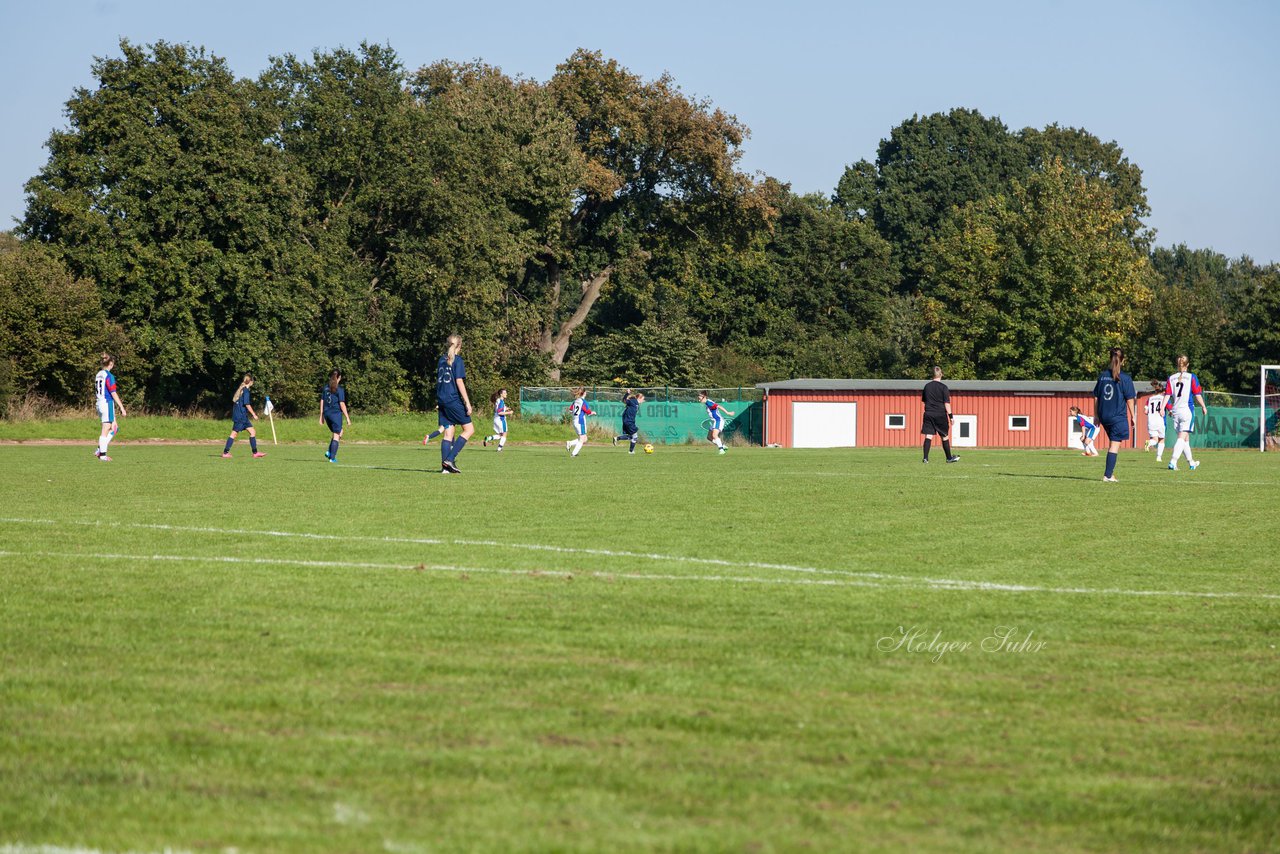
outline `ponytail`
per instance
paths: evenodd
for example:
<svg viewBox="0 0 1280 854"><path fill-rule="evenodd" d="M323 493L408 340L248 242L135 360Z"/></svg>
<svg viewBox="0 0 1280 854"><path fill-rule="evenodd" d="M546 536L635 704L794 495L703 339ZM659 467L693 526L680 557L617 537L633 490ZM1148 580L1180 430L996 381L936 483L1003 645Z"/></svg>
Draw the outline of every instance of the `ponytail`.
<svg viewBox="0 0 1280 854"><path fill-rule="evenodd" d="M1110 370L1113 381L1118 381L1120 376L1121 368L1125 360L1124 351L1119 347L1114 347L1110 349Z"/></svg>
<svg viewBox="0 0 1280 854"><path fill-rule="evenodd" d="M101 366L104 370L115 361L113 356L104 350L100 355Z"/></svg>
<svg viewBox="0 0 1280 854"><path fill-rule="evenodd" d="M332 371L329 380L328 387L331 394L336 394L341 377L341 373L336 369Z"/></svg>
<svg viewBox="0 0 1280 854"><path fill-rule="evenodd" d="M232 398L233 404L237 402L245 388L253 382L253 378L250 374L246 373Z"/></svg>
<svg viewBox="0 0 1280 854"><path fill-rule="evenodd" d="M461 348L462 340L460 336L456 334L451 334L445 339L446 351L446 362L451 368L455 358Z"/></svg>

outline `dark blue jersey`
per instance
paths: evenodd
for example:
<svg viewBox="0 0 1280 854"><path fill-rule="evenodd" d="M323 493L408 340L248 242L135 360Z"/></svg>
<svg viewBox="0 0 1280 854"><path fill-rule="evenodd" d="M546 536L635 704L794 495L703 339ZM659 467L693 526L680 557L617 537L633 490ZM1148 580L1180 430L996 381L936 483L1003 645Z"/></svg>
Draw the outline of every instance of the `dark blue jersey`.
<svg viewBox="0 0 1280 854"><path fill-rule="evenodd" d="M248 420L248 415L247 408L251 405L250 400L250 392L249 388L245 387L235 401L233 407L232 417L234 422L244 422Z"/></svg>
<svg viewBox="0 0 1280 854"><path fill-rule="evenodd" d="M324 415L328 417L336 417L341 419L342 415L341 404L345 402L345 391L340 384L335 392L331 392L327 384L322 388L321 397Z"/></svg>
<svg viewBox="0 0 1280 854"><path fill-rule="evenodd" d="M1105 426L1123 421L1127 423L1127 401L1136 399L1136 393L1132 379L1127 373L1120 372L1118 380L1113 379L1109 369L1101 374L1095 386L1094 396L1098 403L1098 421Z"/></svg>
<svg viewBox="0 0 1280 854"><path fill-rule="evenodd" d="M623 427L633 427L636 423L636 419L638 412L638 400L634 397L627 397L624 402L625 406L622 418Z"/></svg>
<svg viewBox="0 0 1280 854"><path fill-rule="evenodd" d="M457 388L456 379L466 379L465 365L461 356L455 355L451 366L446 355L442 355L438 361L436 390L438 402L446 405L461 402L461 396Z"/></svg>

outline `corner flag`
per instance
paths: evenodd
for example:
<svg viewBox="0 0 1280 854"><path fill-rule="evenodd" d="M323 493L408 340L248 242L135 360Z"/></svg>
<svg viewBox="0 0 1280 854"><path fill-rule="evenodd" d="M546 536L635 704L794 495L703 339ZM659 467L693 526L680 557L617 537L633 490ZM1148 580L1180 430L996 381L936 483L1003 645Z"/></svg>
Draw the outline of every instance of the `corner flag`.
<svg viewBox="0 0 1280 854"><path fill-rule="evenodd" d="M263 414L267 415L271 425L273 440L273 445L277 445L279 441L277 441L273 415L274 406L268 394L265 398L265 402L263 408Z"/></svg>

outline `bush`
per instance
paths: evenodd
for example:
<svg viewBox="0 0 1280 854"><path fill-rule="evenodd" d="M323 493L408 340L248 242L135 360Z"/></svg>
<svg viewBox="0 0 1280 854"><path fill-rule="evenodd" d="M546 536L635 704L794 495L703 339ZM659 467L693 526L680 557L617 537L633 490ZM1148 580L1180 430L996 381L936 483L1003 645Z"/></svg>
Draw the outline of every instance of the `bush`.
<svg viewBox="0 0 1280 854"><path fill-rule="evenodd" d="M121 356L121 364L127 371L129 344L122 330L109 323L93 282L76 278L40 244L24 242L7 233L0 235L0 400L7 409L15 399L35 392L60 403L82 403L91 392L91 379L97 368L99 355L104 349Z"/></svg>

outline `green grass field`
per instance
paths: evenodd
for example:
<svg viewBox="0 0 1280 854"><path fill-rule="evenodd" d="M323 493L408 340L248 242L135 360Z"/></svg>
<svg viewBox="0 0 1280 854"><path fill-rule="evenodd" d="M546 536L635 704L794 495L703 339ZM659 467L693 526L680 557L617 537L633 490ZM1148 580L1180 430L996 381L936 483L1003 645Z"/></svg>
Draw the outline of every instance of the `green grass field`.
<svg viewBox="0 0 1280 854"><path fill-rule="evenodd" d="M1280 571L1275 548L1280 455L1203 451L1201 471L1170 473L1137 451L1122 455L1116 485L1101 484L1102 463L1067 452L961 451L961 463L921 465L916 451L661 448L651 457L593 444L573 460L560 447L511 445L500 455L472 444L458 460L464 476L442 477L436 446L346 443L337 466L322 460L323 443L269 446L267 459L220 459L221 446L121 443L99 464L87 445L0 445L0 483L10 497L0 523L0 850L424 851L453 850L1269 851L1280 845Z"/></svg>

